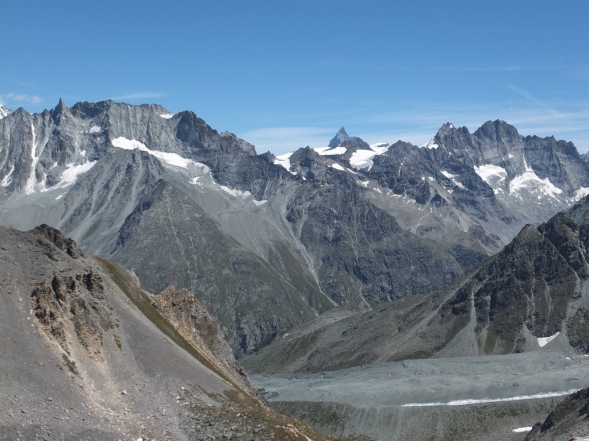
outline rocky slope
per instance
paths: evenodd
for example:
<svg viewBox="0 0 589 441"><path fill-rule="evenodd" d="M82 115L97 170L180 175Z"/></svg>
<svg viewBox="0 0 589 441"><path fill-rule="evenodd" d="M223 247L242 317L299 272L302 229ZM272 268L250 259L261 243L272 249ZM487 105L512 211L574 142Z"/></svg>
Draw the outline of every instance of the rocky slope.
<svg viewBox="0 0 589 441"><path fill-rule="evenodd" d="M371 363L415 358L448 357L514 353L539 350L544 346L568 348L583 354L588 351L589 269L586 259L586 251L589 244L589 199L585 198L567 211L556 215L546 223L536 227L527 225L510 244L470 274L455 280L442 290L426 295L408 297L382 306L371 311L346 314L327 313L310 324L294 328L271 345L245 360L246 366L261 372L286 372L331 370Z"/></svg>
<svg viewBox="0 0 589 441"><path fill-rule="evenodd" d="M218 439L291 439L296 435L320 440L325 438L303 424L270 411L258 400L244 371L235 361L228 346L222 339L218 325L188 292L168 289L155 298L140 289L133 274L108 260L86 257L73 240L66 238L61 232L44 225L27 233L0 227L0 294L3 306L0 310L0 352L0 439L93 440L132 439L185 440Z"/></svg>

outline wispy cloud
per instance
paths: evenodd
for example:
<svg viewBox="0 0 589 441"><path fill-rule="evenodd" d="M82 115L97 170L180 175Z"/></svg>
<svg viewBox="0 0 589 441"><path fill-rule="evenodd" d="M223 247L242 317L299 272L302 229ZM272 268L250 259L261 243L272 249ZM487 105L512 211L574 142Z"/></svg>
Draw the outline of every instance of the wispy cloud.
<svg viewBox="0 0 589 441"><path fill-rule="evenodd" d="M501 102L483 106L475 104L451 104L439 102L423 102L397 103L394 111L381 107L370 109L360 114L351 113L337 119L338 123L330 122L331 126L306 126L267 128L262 128L239 134L240 136L256 145L258 153L268 150L276 154L284 153L308 145L312 147L325 146L343 123L346 127L350 135L360 137L370 144L381 142L393 143L402 140L419 146L427 142L445 122L451 122L457 127L466 126L471 133L487 121L499 119L515 126L521 135L554 136L558 139L572 141L581 152L589 151L589 103L547 102L540 99L520 88L513 91L523 98L523 102Z"/></svg>
<svg viewBox="0 0 589 441"><path fill-rule="evenodd" d="M40 96L36 95L31 95L11 92L0 96L0 102L1 102L8 106L13 105L21 105L25 104L36 105L40 104L44 101Z"/></svg>
<svg viewBox="0 0 589 441"><path fill-rule="evenodd" d="M158 92L137 92L133 93L129 93L117 96L112 97L113 100L126 100L141 99L154 98L158 98L166 96L166 94Z"/></svg>
<svg viewBox="0 0 589 441"><path fill-rule="evenodd" d="M525 90L517 86L513 85L508 85L507 87L538 107L551 114L555 117L561 119L565 119L563 115L557 110L553 107L544 102Z"/></svg>

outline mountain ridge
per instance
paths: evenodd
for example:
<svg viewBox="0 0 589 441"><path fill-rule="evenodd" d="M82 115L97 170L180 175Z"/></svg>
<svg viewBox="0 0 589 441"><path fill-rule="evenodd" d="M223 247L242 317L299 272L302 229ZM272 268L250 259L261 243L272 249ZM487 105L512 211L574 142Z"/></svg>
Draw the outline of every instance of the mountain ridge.
<svg viewBox="0 0 589 441"><path fill-rule="evenodd" d="M541 216L568 205L589 179L589 166L565 143L521 137L503 122L488 123L476 136L448 124L435 135L438 148L419 148L407 143L370 146L356 136L338 141L336 148L300 149L287 158L256 154L255 147L227 132L220 134L192 112L171 113L159 105L132 106L111 101L76 104L69 109L62 100L55 109L32 115L20 109L0 121L0 177L4 191L0 196L0 224L27 230L46 222L74 237L84 248L132 268L146 287L156 293L171 285L192 291L219 320L227 339L238 354L251 353L287 329L300 324L337 305L371 308L402 296L436 290L499 250L525 222L541 223ZM503 169L521 189L506 198L502 173L491 175L497 165L483 163L485 149L508 144L527 154ZM532 156L540 151L563 163L541 172ZM281 305L274 313L266 304ZM174 263L176 271L169 270L164 263Z"/></svg>

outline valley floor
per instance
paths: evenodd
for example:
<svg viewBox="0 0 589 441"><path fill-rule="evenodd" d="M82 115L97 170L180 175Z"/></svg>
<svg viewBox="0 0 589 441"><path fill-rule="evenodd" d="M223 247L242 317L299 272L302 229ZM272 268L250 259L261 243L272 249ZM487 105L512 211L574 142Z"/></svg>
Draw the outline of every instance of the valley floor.
<svg viewBox="0 0 589 441"><path fill-rule="evenodd" d="M350 437L361 434L377 440L410 439L453 439L452 433L473 433L473 439L487 439L487 435L503 433L501 439L523 439L527 433L513 431L542 421L555 404L573 391L589 386L589 355L577 355L542 350L534 352L510 355L444 359L411 360L309 375L253 375L253 380L273 406L284 412L290 412L332 435ZM471 439L467 436L459 439Z"/></svg>

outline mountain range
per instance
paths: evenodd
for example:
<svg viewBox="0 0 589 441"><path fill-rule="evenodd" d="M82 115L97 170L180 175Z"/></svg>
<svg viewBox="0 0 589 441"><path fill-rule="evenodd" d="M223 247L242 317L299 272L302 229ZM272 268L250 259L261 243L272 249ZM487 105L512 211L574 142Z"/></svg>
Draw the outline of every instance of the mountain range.
<svg viewBox="0 0 589 441"><path fill-rule="evenodd" d="M218 320L229 343L239 356L256 351L286 330L338 306L373 308L404 296L436 291L500 250L527 223L538 224L584 195L589 187L589 166L572 144L552 138L522 137L515 128L502 121L489 122L473 133L446 123L424 148L401 142L371 146L341 129L327 148L302 148L288 155L257 154L254 146L228 132L218 133L190 111L173 114L159 105L134 106L112 102L78 103L69 109L62 100L54 109L33 115L20 108L0 120L0 224L27 231L44 222L63 231L89 252L108 258L133 270L144 288L157 293L169 285L186 288L195 294Z"/></svg>
<svg viewBox="0 0 589 441"><path fill-rule="evenodd" d="M586 391L558 403L569 388L585 386L584 358L589 349L589 310L587 249L589 244L589 162L570 142L521 135L504 121L489 121L474 132L446 123L422 148L403 141L370 145L340 129L326 147L303 147L287 155L258 154L254 146L230 133L218 133L192 112L171 113L159 105L134 106L107 101L66 106L61 100L55 108L37 114L0 108L0 213L1 230L0 273L5 307L0 329L1 352L9 354L1 369L15 385L1 390L4 406L0 434L5 437L55 436L65 426L73 439L112 439L114 433L179 439L205 437L323 437L303 424L268 410L235 356L272 391L261 390L275 408L301 418L331 435L382 439L395 418L395 437L422 440L435 420L440 435L452 438L478 417L492 394L494 419L485 419L478 438L491 439L495 425L515 424L553 412L527 436L529 440L564 436L564 431L585 426ZM443 397L478 395L465 411L440 410L445 402L423 403L421 393ZM524 406L500 404L517 390L526 401ZM50 403L47 413L35 404L34 395ZM429 411L403 411L403 406L433 406ZM342 378L347 387L323 393ZM28 412L41 413L40 425L34 425ZM506 382L507 370L524 375ZM378 389L372 389L373 376L382 380ZM551 384L560 392L543 396ZM573 409L580 417L568 418L566 409ZM516 437L504 426L501 437ZM422 384L414 375L432 378ZM108 385L98 391L93 381ZM529 401L539 391L542 401ZM463 371L460 383L452 375Z"/></svg>

